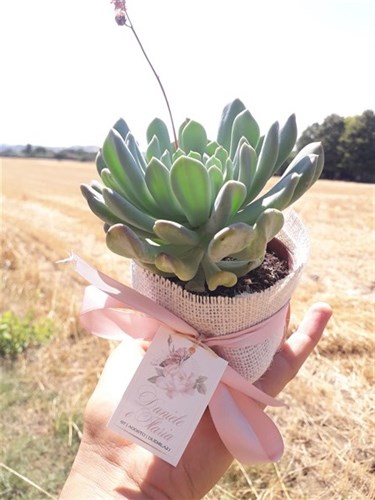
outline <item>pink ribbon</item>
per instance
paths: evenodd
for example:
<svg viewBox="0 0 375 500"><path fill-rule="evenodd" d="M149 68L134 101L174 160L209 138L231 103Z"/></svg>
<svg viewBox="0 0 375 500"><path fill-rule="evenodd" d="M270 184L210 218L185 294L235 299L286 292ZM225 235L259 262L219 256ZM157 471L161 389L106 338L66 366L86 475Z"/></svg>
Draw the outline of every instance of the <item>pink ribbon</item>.
<svg viewBox="0 0 375 500"><path fill-rule="evenodd" d="M272 336L276 324L287 319L288 304L270 318L260 324L240 332L229 335L206 338L200 336L199 332L186 322L150 299L93 268L77 256L72 254L71 259L74 263L76 271L92 285L86 287L80 317L81 325L93 334L106 339L123 340L127 335L139 339L151 340L161 325L168 327L177 333L187 335L207 346L227 346L240 347L257 344ZM262 463L278 461L283 453L283 441L279 430L271 419L256 402L271 406L279 407L285 405L261 391L228 365L223 376L209 403L209 408L214 425L224 444L233 457L243 463Z"/></svg>

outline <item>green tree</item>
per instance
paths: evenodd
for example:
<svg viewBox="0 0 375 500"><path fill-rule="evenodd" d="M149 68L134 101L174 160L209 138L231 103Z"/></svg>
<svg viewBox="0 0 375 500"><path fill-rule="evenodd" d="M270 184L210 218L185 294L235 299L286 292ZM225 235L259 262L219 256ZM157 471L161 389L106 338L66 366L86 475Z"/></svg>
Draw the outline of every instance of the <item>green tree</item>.
<svg viewBox="0 0 375 500"><path fill-rule="evenodd" d="M321 134L320 129L321 129L321 125L317 123L315 123L310 126L306 128L300 137L297 142L297 149L299 150L301 149L308 144L312 142L315 142L321 140L320 138Z"/></svg>
<svg viewBox="0 0 375 500"><path fill-rule="evenodd" d="M33 146L31 144L27 144L23 150L24 151L22 151L25 156L27 156L31 157L33 154Z"/></svg>
<svg viewBox="0 0 375 500"><path fill-rule="evenodd" d="M349 117L345 119L345 128L340 138L339 147L339 151L342 157L341 164L342 171L347 179L355 181L368 182L375 182L375 116L373 110L366 110L360 116Z"/></svg>
<svg viewBox="0 0 375 500"><path fill-rule="evenodd" d="M325 165L322 177L330 179L344 179L344 177L341 166L343 154L339 147L340 139L343 133L345 126L345 119L337 114L333 114L324 119L322 124L315 123L306 129L298 140L297 145L298 150L311 142L320 141L323 143L325 154Z"/></svg>
<svg viewBox="0 0 375 500"><path fill-rule="evenodd" d="M375 160L375 118L373 110L366 110L362 115L344 118L335 114L330 115L324 120L322 124L315 123L307 128L302 134L297 143L297 150L303 148L306 144L316 141L322 141L325 152L325 166L321 178L335 179L362 182L375 182L374 166Z"/></svg>
<svg viewBox="0 0 375 500"><path fill-rule="evenodd" d="M36 146L34 150L35 155L38 156L46 156L47 152L47 149L45 147L41 146Z"/></svg>

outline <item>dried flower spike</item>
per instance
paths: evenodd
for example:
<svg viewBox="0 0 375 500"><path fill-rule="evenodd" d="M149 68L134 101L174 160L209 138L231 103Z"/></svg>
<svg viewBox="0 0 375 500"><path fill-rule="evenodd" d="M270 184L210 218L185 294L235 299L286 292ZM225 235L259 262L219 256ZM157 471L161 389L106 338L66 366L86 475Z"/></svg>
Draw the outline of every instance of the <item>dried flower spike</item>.
<svg viewBox="0 0 375 500"><path fill-rule="evenodd" d="M145 50L141 41L136 32L127 12L125 0L111 0L111 4L113 4L116 12L115 19L116 23L120 26L126 26L131 29L132 32L135 37L138 44L155 77L156 78L162 92L167 108L171 123L174 140L176 147L178 146L178 141L175 127L171 109L164 87L158 75Z"/></svg>
<svg viewBox="0 0 375 500"><path fill-rule="evenodd" d="M115 19L116 23L120 26L122 26L126 24L126 16L125 11L121 10L120 10L116 12Z"/></svg>
<svg viewBox="0 0 375 500"><path fill-rule="evenodd" d="M126 0L111 0L111 2L114 6L115 10L126 10L125 1Z"/></svg>

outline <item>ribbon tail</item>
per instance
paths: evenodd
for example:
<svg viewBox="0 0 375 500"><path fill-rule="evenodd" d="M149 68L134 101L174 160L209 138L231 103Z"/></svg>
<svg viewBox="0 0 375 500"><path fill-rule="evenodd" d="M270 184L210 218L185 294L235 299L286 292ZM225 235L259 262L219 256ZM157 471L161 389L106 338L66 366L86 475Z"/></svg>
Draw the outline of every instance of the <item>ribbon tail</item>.
<svg viewBox="0 0 375 500"><path fill-rule="evenodd" d="M104 292L98 289L95 286L91 285L85 288L84 298L80 314L80 324L92 334L102 338L113 340L123 340L127 337L131 337L137 339L151 340L161 324L159 321L131 310L126 310L123 303L109 296Z"/></svg>
<svg viewBox="0 0 375 500"><path fill-rule="evenodd" d="M112 298L119 303L121 307L138 311L147 315L175 330L193 337L198 337L198 332L186 322L165 308L133 289L117 281L92 267L78 256L72 253L70 259L73 263L77 272L92 285Z"/></svg>
<svg viewBox="0 0 375 500"><path fill-rule="evenodd" d="M236 390L267 406L278 407L283 407L287 406L285 403L272 397L265 393L255 386L248 381L232 368L228 365L222 377L221 381L231 388Z"/></svg>
<svg viewBox="0 0 375 500"><path fill-rule="evenodd" d="M253 464L275 462L281 458L284 448L282 437L278 429L270 417L266 415L252 399L237 391L230 389L223 384L219 384L209 404L211 416L217 431L224 444L233 457L245 464Z"/></svg>

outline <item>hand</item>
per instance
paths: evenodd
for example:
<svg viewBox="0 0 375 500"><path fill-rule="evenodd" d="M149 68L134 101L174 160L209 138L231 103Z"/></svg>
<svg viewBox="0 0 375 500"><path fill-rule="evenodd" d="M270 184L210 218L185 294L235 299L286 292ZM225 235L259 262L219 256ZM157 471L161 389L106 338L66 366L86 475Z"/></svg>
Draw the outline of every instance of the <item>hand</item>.
<svg viewBox="0 0 375 500"><path fill-rule="evenodd" d="M203 416L177 467L173 467L139 446L130 442L109 430L106 425L144 354L145 343L137 343L132 340L121 343L113 352L108 359L97 386L86 408L83 438L70 475L65 485L60 498L69 500L99 498L158 499L168 499L189 500L202 498L215 484L226 471L233 459L220 440L208 411ZM321 303L310 308L297 331L291 335L282 348L276 355L270 369L257 384L263 391L275 396L293 379L320 339L332 312L328 305Z"/></svg>

